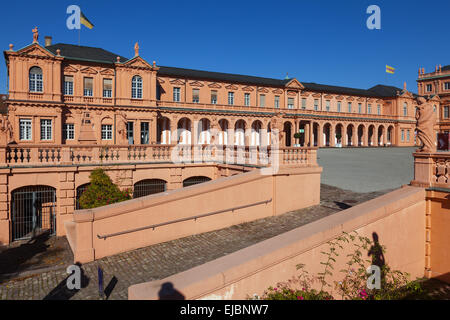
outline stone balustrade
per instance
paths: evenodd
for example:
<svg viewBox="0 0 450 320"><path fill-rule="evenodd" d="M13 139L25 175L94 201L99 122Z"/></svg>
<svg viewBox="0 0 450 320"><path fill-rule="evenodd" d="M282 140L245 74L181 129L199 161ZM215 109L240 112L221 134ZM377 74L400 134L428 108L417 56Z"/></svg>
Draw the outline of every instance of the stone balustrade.
<svg viewBox="0 0 450 320"><path fill-rule="evenodd" d="M222 163L262 167L275 165L292 165L296 166L311 165L316 166L316 148L300 147L285 147L278 149L268 147L246 146L195 145L110 145L106 146L92 145L29 145L11 145L0 149L0 165L7 166L23 166L64 165L140 163L144 162L151 163Z"/></svg>
<svg viewBox="0 0 450 320"><path fill-rule="evenodd" d="M414 158L414 179L410 184L417 186L425 187L446 188L446 189L450 188L450 152L422 153L418 152L413 154Z"/></svg>

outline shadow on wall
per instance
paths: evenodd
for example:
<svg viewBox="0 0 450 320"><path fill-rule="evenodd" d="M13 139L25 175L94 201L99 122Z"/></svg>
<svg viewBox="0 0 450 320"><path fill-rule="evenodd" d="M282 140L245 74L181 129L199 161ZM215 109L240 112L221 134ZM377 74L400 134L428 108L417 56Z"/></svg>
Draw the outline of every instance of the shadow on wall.
<svg viewBox="0 0 450 320"><path fill-rule="evenodd" d="M171 282L167 282L162 284L160 291L158 292L159 300L185 300L185 296L177 290L176 290Z"/></svg>

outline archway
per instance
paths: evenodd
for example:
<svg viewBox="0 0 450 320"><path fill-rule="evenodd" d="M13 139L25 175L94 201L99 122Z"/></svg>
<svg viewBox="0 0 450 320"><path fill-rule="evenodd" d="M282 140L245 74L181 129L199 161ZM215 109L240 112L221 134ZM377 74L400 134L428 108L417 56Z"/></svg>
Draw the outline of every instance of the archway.
<svg viewBox="0 0 450 320"><path fill-rule="evenodd" d="M260 146L262 142L262 125L261 121L257 120L252 123L251 132L251 146Z"/></svg>
<svg viewBox="0 0 450 320"><path fill-rule="evenodd" d="M383 146L385 143L384 130L384 126L382 125L381 124L378 128L377 141L377 143L379 146Z"/></svg>
<svg viewBox="0 0 450 320"><path fill-rule="evenodd" d="M159 179L146 179L138 182L134 184L133 194L133 198L137 198L166 191L166 187L167 183L165 180Z"/></svg>
<svg viewBox="0 0 450 320"><path fill-rule="evenodd" d="M365 129L364 124L363 126L362 124L358 126L358 146L364 146L364 139Z"/></svg>
<svg viewBox="0 0 450 320"><path fill-rule="evenodd" d="M218 144L221 145L227 145L228 143L228 131L229 125L227 120L225 119L221 119L219 122L219 126L220 130L218 138Z"/></svg>
<svg viewBox="0 0 450 320"><path fill-rule="evenodd" d="M331 125L328 123L326 123L323 127L323 145L326 146L330 146L331 144L331 140L330 142L331 136Z"/></svg>
<svg viewBox="0 0 450 320"><path fill-rule="evenodd" d="M245 146L245 131L246 127L245 122L244 120L238 120L235 125L235 145L240 146Z"/></svg>
<svg viewBox="0 0 450 320"><path fill-rule="evenodd" d="M191 123L190 119L186 118L183 118L178 121L177 128L177 138L178 144L191 144Z"/></svg>
<svg viewBox="0 0 450 320"><path fill-rule="evenodd" d="M343 125L339 123L339 124L336 125L335 130L335 146L338 147L343 147L343 142L345 139L344 129Z"/></svg>
<svg viewBox="0 0 450 320"><path fill-rule="evenodd" d="M210 120L205 118L202 118L198 123L198 144L209 144L211 143L210 124Z"/></svg>
<svg viewBox="0 0 450 320"><path fill-rule="evenodd" d="M170 120L170 119L166 117L162 117L158 119L157 124L157 143L160 144L170 144L171 142Z"/></svg>
<svg viewBox="0 0 450 320"><path fill-rule="evenodd" d="M393 126L389 126L387 130L387 145L393 145L394 143L394 130Z"/></svg>
<svg viewBox="0 0 450 320"><path fill-rule="evenodd" d="M368 129L368 144L369 146L373 146L374 144L375 131L375 127L374 125L370 125Z"/></svg>
<svg viewBox="0 0 450 320"><path fill-rule="evenodd" d="M291 140L292 128L292 124L290 122L286 122L285 121L283 130L285 137L285 145L286 147L290 147L291 145Z"/></svg>
<svg viewBox="0 0 450 320"><path fill-rule="evenodd" d="M196 176L188 178L183 181L183 187L186 187L210 181L211 180L209 177L203 176Z"/></svg>
<svg viewBox="0 0 450 320"><path fill-rule="evenodd" d="M349 124L347 127L346 133L347 139L347 146L352 146L353 144L353 140L354 128L353 124Z"/></svg>

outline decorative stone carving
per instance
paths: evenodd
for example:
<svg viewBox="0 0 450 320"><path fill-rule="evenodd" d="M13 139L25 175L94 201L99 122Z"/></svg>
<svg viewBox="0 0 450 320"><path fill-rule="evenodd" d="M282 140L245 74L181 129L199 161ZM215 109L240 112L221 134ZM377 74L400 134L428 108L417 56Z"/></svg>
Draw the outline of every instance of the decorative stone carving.
<svg viewBox="0 0 450 320"><path fill-rule="evenodd" d="M39 35L37 25L33 30L32 28L33 36L33 43L38 43L38 39Z"/></svg>
<svg viewBox="0 0 450 320"><path fill-rule="evenodd" d="M426 99L420 96L417 100L418 105L416 109L416 119L417 121L416 126L417 136L423 144L421 148L416 150L418 152L436 152L434 126L436 119L432 104L426 101Z"/></svg>
<svg viewBox="0 0 450 320"><path fill-rule="evenodd" d="M135 57L139 56L139 47L138 42L136 42L134 47L135 53Z"/></svg>
<svg viewBox="0 0 450 320"><path fill-rule="evenodd" d="M126 140L127 138L127 117L125 112L119 112L118 115L118 132L121 137Z"/></svg>

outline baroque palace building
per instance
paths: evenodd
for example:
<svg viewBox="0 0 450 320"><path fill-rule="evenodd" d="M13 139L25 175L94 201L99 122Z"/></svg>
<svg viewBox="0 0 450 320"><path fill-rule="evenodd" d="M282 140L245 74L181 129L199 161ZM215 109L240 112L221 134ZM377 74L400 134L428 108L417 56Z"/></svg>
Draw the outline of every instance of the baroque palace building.
<svg viewBox="0 0 450 320"><path fill-rule="evenodd" d="M112 178L122 188L131 188L135 197L180 188L220 177L233 175L251 169L243 166L223 166L201 165L194 163L180 166L171 162L170 151L176 145L231 145L233 149L266 146L271 140L271 133L280 132L280 147L285 161L313 161L314 147L351 147L411 146L415 144L415 95L407 90L379 84L367 90L310 83L295 78L277 79L160 66L141 57L136 43L133 58L122 57L100 48L63 44L52 44L50 36L45 38L45 45L39 44L37 28L34 28L32 44L16 51L11 43L4 53L8 77L8 94L0 97L0 244L26 238L37 229L49 229L59 235L64 235L64 221L68 221L78 207L79 197L88 185L90 171L103 164ZM439 96L433 95L437 110L445 115L441 108ZM420 81L428 79L421 73L418 93L423 94Z"/></svg>
<svg viewBox="0 0 450 320"><path fill-rule="evenodd" d="M440 65L435 67L435 71L433 72L425 73L425 68L420 68L417 81L418 85L418 94L424 96L432 97L439 96L440 100L440 108L436 106L435 110L437 113L437 131L444 133L450 133L450 115L449 111L450 107L450 65L444 66L444 68Z"/></svg>

